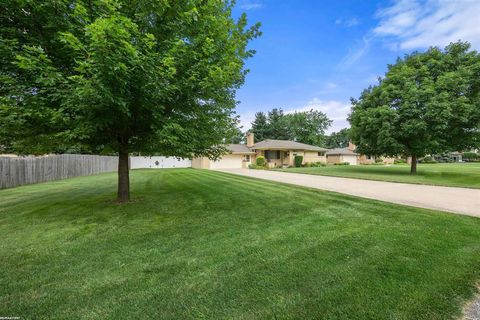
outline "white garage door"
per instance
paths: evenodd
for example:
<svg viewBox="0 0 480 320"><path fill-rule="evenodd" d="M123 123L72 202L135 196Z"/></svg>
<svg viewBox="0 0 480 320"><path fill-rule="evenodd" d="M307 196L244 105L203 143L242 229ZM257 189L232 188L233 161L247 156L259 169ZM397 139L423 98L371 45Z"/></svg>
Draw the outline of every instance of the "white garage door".
<svg viewBox="0 0 480 320"><path fill-rule="evenodd" d="M357 165L357 157L354 155L343 155L343 161L345 162L349 162L350 165Z"/></svg>
<svg viewBox="0 0 480 320"><path fill-rule="evenodd" d="M211 161L210 164L210 169L223 169L238 168L242 168L242 159L243 159L242 155L224 155L220 160L216 161Z"/></svg>

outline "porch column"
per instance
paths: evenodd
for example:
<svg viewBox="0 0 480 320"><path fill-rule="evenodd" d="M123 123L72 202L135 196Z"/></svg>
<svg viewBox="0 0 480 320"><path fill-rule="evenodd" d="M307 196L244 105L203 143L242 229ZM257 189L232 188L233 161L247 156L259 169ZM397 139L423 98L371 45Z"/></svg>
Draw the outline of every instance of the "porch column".
<svg viewBox="0 0 480 320"><path fill-rule="evenodd" d="M289 150L288 153L289 151L289 160L288 164L289 166L293 166L294 159L293 158L293 150Z"/></svg>

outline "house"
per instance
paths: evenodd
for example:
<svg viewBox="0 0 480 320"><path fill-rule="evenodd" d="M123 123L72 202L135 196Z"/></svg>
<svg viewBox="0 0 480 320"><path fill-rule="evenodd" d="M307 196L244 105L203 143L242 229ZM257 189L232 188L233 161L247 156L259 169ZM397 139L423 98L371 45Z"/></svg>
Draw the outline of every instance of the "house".
<svg viewBox="0 0 480 320"><path fill-rule="evenodd" d="M351 165L363 164L373 164L377 163L377 160L385 164L393 164L395 159L391 157L381 157L370 155L366 155L357 153L355 144L349 142L349 146L345 148L341 148L329 149L327 152L327 163L331 164L347 162Z"/></svg>
<svg viewBox="0 0 480 320"><path fill-rule="evenodd" d="M265 157L269 167L273 167L294 166L294 157L297 155L303 156L303 163L310 162L322 162L326 163L326 149L319 147L293 141L285 140L276 140L268 139L254 144L254 133L247 133L247 144L232 144L226 145L226 149L230 152L217 161L213 161L205 157L194 158L192 161L192 168L211 169L247 168L249 164L255 163L257 156L263 156Z"/></svg>
<svg viewBox="0 0 480 320"><path fill-rule="evenodd" d="M327 163L331 164L342 163L348 163L351 165L357 165L358 161L357 162L358 158L359 154L358 154L352 150L347 147L345 148L339 148L329 149L326 153Z"/></svg>
<svg viewBox="0 0 480 320"><path fill-rule="evenodd" d="M435 161L440 162L446 163L457 162L463 162L463 153L461 152L455 151L453 152L447 152L442 154L430 155Z"/></svg>

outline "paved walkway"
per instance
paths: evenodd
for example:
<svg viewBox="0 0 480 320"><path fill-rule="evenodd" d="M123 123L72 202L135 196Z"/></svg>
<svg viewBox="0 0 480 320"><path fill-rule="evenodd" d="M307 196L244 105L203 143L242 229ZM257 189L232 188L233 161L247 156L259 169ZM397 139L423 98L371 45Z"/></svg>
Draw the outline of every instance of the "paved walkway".
<svg viewBox="0 0 480 320"><path fill-rule="evenodd" d="M245 176L280 182L342 193L372 199L430 209L445 211L454 213L480 217L480 189L474 189L398 183L334 177L262 170L238 169L223 169L219 171Z"/></svg>

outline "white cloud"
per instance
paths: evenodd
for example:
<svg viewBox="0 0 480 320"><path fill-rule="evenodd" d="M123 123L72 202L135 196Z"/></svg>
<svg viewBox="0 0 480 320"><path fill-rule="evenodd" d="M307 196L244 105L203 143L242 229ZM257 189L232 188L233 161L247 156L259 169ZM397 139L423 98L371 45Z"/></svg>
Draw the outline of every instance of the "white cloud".
<svg viewBox="0 0 480 320"><path fill-rule="evenodd" d="M249 112L240 115L240 124L242 127L241 131L246 131L250 129L251 129L251 123L254 121L255 117L255 112Z"/></svg>
<svg viewBox="0 0 480 320"><path fill-rule="evenodd" d="M343 70L347 69L353 65L363 56L369 51L370 47L370 41L373 39L370 37L364 37L361 42L359 46L355 49L353 50L349 50L349 52L340 62L338 66L341 70Z"/></svg>
<svg viewBox="0 0 480 320"><path fill-rule="evenodd" d="M349 127L349 124L347 120L348 115L351 109L351 104L347 102L343 102L335 100L324 101L317 98L314 98L301 107L293 109L285 110L284 109L285 113L290 113L314 110L322 111L327 115L329 119L333 120L332 126L326 131L329 133L334 132L341 130L342 128Z"/></svg>
<svg viewBox="0 0 480 320"><path fill-rule="evenodd" d="M308 102L304 105L297 108L283 110L287 114L296 112L300 112L312 110L316 110L324 112L333 122L331 127L326 131L329 133L343 129L341 128L349 127L349 124L347 120L347 117L350 112L351 107L350 103L333 100L324 101L317 98L314 98ZM243 126L242 130L245 131L251 128L251 123L255 117L255 112L243 113L245 114L240 115L240 121L242 126Z"/></svg>
<svg viewBox="0 0 480 320"><path fill-rule="evenodd" d="M335 22L336 25L342 25L346 27L352 27L360 24L360 20L354 17L355 18L345 19L336 19Z"/></svg>
<svg viewBox="0 0 480 320"><path fill-rule="evenodd" d="M263 7L263 4L259 2L248 1L246 0L244 1L242 1L239 5L240 8L246 10L251 10L258 9Z"/></svg>
<svg viewBox="0 0 480 320"><path fill-rule="evenodd" d="M476 0L426 0L422 1L416 0L399 0L391 6L383 9L378 12L376 17L380 19L378 26L372 31L376 36L385 38L390 42L389 46L392 48L408 50L433 46L438 46L443 47L456 40L469 41L475 49L480 47L480 30L478 21L480 16L480 1Z"/></svg>

